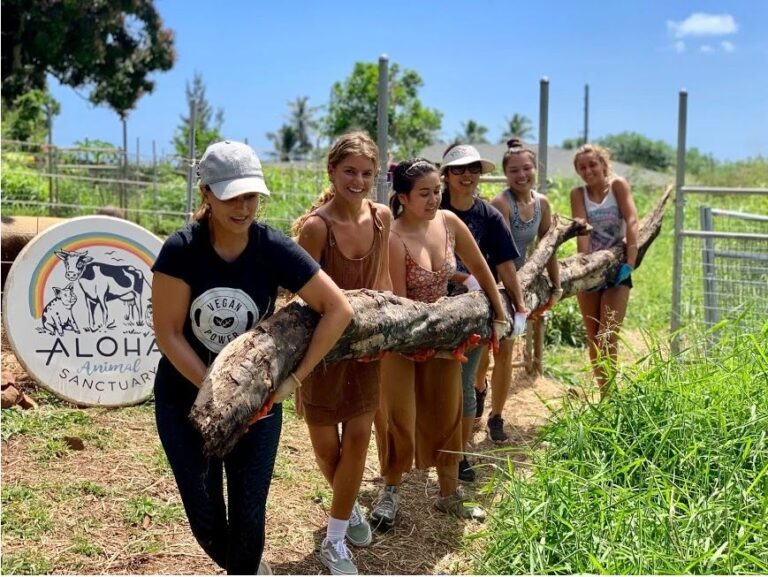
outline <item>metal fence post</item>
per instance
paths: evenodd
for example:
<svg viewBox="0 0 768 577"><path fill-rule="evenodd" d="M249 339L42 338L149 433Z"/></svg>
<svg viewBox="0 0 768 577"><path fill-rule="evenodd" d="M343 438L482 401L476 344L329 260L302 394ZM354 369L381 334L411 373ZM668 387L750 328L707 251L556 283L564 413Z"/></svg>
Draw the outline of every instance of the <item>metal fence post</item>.
<svg viewBox="0 0 768 577"><path fill-rule="evenodd" d="M542 194L546 194L547 186L548 142L548 111L549 89L549 81L546 76L541 78L540 83L539 129L538 157L539 163L539 180L538 191Z"/></svg>
<svg viewBox="0 0 768 577"><path fill-rule="evenodd" d="M54 212L53 205L55 197L54 189L53 164L53 137L52 116L50 106L46 106L48 134L48 141L47 152L49 191L49 201L51 205L48 210L49 216L53 216Z"/></svg>
<svg viewBox="0 0 768 577"><path fill-rule="evenodd" d="M379 58L378 106L377 129L377 143L379 150L379 167L380 169L377 186L377 201L387 205L388 197L388 182L387 178L388 156L388 60L387 54L382 54Z"/></svg>
<svg viewBox="0 0 768 577"><path fill-rule="evenodd" d="M684 209L685 201L684 197L685 169L687 111L687 92L684 88L679 94L678 125L677 156L675 190L675 224L672 295L671 328L672 337L671 348L673 354L679 354L679 339L677 333L680 327L680 312L682 284L682 263L683 239L681 234L684 224Z"/></svg>
<svg viewBox="0 0 768 577"><path fill-rule="evenodd" d="M719 314L716 287L716 279L714 245L714 240L711 236L703 239L702 258L705 324L708 330L719 321ZM701 230L707 232L713 232L712 208L703 206L700 209L700 218Z"/></svg>

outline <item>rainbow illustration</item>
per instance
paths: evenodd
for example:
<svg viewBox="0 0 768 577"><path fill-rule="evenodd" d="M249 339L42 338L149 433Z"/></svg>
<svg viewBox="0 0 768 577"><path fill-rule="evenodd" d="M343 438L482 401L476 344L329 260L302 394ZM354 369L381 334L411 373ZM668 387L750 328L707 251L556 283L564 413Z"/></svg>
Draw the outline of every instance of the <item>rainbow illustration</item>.
<svg viewBox="0 0 768 577"><path fill-rule="evenodd" d="M55 250L75 251L97 247L114 248L131 254L145 263L150 269L156 258L156 254L148 249L142 244L122 235L104 232L90 232L76 235L68 238L57 244L46 257L41 259L31 277L29 288L28 299L31 316L36 319L41 318L45 304L44 299L44 292L53 269L59 264L64 266L62 262L55 254Z"/></svg>

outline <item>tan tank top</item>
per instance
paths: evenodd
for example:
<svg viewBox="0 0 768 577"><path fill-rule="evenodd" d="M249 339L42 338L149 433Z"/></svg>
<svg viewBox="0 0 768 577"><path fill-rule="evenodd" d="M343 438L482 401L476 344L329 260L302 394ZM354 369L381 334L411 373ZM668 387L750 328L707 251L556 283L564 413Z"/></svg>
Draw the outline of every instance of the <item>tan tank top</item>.
<svg viewBox="0 0 768 577"><path fill-rule="evenodd" d="M380 289L377 285L378 281L381 277L381 270L384 264L382 257L384 245L384 226L377 212L376 206L372 202L367 201L370 208L374 229L374 238L370 249L362 258L349 258L343 254L337 243L333 230L332 222L320 212L313 213L324 221L328 230L327 243L323 250L320 263L322 268L334 281L341 289L350 290L363 288Z"/></svg>

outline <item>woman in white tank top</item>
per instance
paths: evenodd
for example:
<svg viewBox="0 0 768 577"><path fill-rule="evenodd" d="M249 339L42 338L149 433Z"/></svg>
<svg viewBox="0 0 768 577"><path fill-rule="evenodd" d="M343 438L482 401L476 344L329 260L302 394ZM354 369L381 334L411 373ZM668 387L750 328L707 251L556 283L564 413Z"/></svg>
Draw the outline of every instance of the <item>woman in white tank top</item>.
<svg viewBox="0 0 768 577"><path fill-rule="evenodd" d="M612 174L609 151L591 143L578 148L574 157L574 166L585 185L571 190L572 217L586 220L593 228L592 237L584 236L577 237L578 252L586 254L600 250L609 249L622 242L626 242L625 262L621 265L614 280L594 291L582 292L577 295L586 331L593 370L602 398L606 396L615 377L618 334L626 312L632 282L631 276L637 257L638 220L629 182Z"/></svg>

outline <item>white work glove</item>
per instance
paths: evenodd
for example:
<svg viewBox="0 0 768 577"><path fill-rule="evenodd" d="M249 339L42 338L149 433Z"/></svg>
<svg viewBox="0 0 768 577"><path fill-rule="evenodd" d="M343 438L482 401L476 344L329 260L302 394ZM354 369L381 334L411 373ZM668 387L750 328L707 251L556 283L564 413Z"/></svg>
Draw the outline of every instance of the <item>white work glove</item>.
<svg viewBox="0 0 768 577"><path fill-rule="evenodd" d="M560 288L553 289L548 303L550 308L557 304L561 299L563 295L563 290L564 289Z"/></svg>
<svg viewBox="0 0 768 577"><path fill-rule="evenodd" d="M467 287L468 291L478 291L482 290L477 280L473 275L469 275L469 276L465 278L462 284Z"/></svg>
<svg viewBox="0 0 768 577"><path fill-rule="evenodd" d="M504 319L493 319L493 332L496 339L500 340L506 337L509 329L509 322Z"/></svg>
<svg viewBox="0 0 768 577"><path fill-rule="evenodd" d="M280 403L287 399L289 396L302 386L301 380L292 371L287 378L278 386L275 392L274 403Z"/></svg>
<svg viewBox="0 0 768 577"><path fill-rule="evenodd" d="M525 332L528 315L527 311L520 312L516 312L514 315L514 319L512 332L511 337L513 338L517 337L521 335Z"/></svg>

